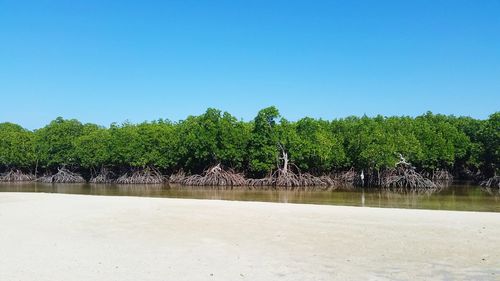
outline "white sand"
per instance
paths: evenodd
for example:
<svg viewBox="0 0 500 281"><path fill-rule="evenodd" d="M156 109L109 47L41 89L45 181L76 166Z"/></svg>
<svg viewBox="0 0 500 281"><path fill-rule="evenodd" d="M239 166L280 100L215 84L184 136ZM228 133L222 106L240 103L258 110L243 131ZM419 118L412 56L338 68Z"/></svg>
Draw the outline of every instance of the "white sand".
<svg viewBox="0 0 500 281"><path fill-rule="evenodd" d="M500 280L500 213L488 213L387 209L308 205L152 198L81 196L77 195L18 193L0 193L0 281L27 280L135 280L394 280Z"/></svg>

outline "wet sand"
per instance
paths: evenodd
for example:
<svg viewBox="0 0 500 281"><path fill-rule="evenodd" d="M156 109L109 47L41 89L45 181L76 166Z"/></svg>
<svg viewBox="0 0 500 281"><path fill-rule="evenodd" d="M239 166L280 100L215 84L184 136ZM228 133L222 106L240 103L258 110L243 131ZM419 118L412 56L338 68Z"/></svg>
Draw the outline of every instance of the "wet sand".
<svg viewBox="0 0 500 281"><path fill-rule="evenodd" d="M76 195L33 193L0 193L0 280L232 280L500 280L500 213L491 213L390 209L229 201Z"/></svg>

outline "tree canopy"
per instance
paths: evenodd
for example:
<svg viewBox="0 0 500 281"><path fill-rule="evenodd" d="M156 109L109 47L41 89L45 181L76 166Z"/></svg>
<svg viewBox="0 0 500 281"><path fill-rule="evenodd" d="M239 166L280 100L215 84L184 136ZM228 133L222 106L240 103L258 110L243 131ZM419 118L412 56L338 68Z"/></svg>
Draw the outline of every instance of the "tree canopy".
<svg viewBox="0 0 500 281"><path fill-rule="evenodd" d="M117 170L132 170L150 167L170 173L180 170L190 173L199 173L211 165L219 164L251 176L264 176L275 170L282 148L288 154L291 162L301 171L319 175L348 169L379 170L393 167L401 154L420 170L446 169L460 175L481 174L491 176L498 172L500 157L500 112L495 113L485 120L428 113L415 117L366 117L350 117L332 120L315 119L306 117L296 121L290 121L282 117L276 107L261 109L251 122L242 121L226 112L211 108L199 116L190 116L181 121L160 120L135 124L127 122L104 127L93 124L83 124L77 120L58 117L43 128L31 131L11 123L0 123L0 171L14 168L28 170L40 169L51 170L61 167L83 170L94 170L104 167Z"/></svg>

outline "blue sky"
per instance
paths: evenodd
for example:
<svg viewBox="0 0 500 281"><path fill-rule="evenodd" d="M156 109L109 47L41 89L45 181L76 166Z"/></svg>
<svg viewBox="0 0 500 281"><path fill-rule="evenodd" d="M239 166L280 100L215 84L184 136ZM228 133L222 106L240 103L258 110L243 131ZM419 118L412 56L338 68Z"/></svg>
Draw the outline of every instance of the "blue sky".
<svg viewBox="0 0 500 281"><path fill-rule="evenodd" d="M351 115L417 115L429 110L438 113L473 116L481 119L500 109L500 1L421 0L417 1L258 1L188 1L38 1L0 0L0 122L15 122L31 129L41 127L58 116L106 125L127 120L134 122L164 118L176 120L204 112L207 107L216 107L245 120L251 120L259 109L275 104L285 118L293 120L306 116L329 119Z"/></svg>

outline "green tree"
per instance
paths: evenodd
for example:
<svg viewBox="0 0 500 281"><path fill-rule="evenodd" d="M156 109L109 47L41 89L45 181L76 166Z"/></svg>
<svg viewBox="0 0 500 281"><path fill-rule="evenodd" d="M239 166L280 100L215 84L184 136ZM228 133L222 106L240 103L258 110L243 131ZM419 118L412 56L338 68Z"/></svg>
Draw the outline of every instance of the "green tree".
<svg viewBox="0 0 500 281"><path fill-rule="evenodd" d="M71 166L78 166L78 156L76 152L75 145L76 139L82 135L84 126L79 121L74 119L68 120L58 117L48 125L41 129L35 131L35 146L36 156L42 166L49 168L66 165Z"/></svg>
<svg viewBox="0 0 500 281"><path fill-rule="evenodd" d="M278 153L278 148L279 138L277 128L280 125L276 123L280 115L278 109L274 107L270 107L260 110L253 122L253 128L248 148L249 156L249 172L255 176L262 176L271 171L275 167Z"/></svg>
<svg viewBox="0 0 500 281"><path fill-rule="evenodd" d="M480 131L480 137L484 151L483 157L484 169L486 176L490 177L497 173L500 166L500 112L497 112L491 115L490 115L489 119L485 122Z"/></svg>
<svg viewBox="0 0 500 281"><path fill-rule="evenodd" d="M113 123L110 127L111 141L110 149L111 153L111 162L113 166L120 167L143 168L148 164L148 160L146 156L146 146L140 142L141 137L137 125L126 122L120 125L118 125Z"/></svg>
<svg viewBox="0 0 500 281"><path fill-rule="evenodd" d="M92 169L97 169L111 164L111 136L110 131L103 127L88 124L84 126L84 133L75 140L75 152L78 157L79 163L83 168Z"/></svg>
<svg viewBox="0 0 500 281"><path fill-rule="evenodd" d="M248 126L238 120L227 112L223 113L218 110L210 108L203 114L199 116L190 116L186 120L179 123L179 139L180 137L179 150L181 153L181 157L185 169L195 172L201 172L206 168L217 163L222 163L223 165L239 169L243 167L246 156L245 148L248 142L249 136Z"/></svg>
<svg viewBox="0 0 500 281"><path fill-rule="evenodd" d="M21 127L21 126L11 123L0 123L0 167L7 168L31 168L35 163L35 157L33 147L34 136L32 132Z"/></svg>
<svg viewBox="0 0 500 281"><path fill-rule="evenodd" d="M293 124L287 122L285 127L282 120L282 131L289 131L289 133L284 132L289 138L279 137L286 143L285 147L288 147L291 161L297 165L301 170L314 172L319 174L326 173L345 166L346 158L342 141L330 131L330 126L329 122L321 120L317 120L310 118L304 118Z"/></svg>
<svg viewBox="0 0 500 281"><path fill-rule="evenodd" d="M431 170L439 168L448 169L454 168L455 160L462 158L467 154L467 147L470 146L470 140L468 137L449 121L449 118L443 115L435 115L429 112L428 113L415 119L415 125L414 129L417 137L422 146L423 155L421 159L419 159L419 164L422 168Z"/></svg>

